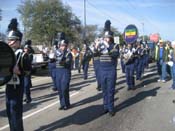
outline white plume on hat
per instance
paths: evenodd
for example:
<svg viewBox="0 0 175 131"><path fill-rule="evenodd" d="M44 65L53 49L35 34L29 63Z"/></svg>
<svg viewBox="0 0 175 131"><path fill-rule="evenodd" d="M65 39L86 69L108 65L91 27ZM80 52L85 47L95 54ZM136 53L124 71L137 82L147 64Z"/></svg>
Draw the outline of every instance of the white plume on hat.
<svg viewBox="0 0 175 131"><path fill-rule="evenodd" d="M171 44L174 48L175 45L175 40L171 42Z"/></svg>

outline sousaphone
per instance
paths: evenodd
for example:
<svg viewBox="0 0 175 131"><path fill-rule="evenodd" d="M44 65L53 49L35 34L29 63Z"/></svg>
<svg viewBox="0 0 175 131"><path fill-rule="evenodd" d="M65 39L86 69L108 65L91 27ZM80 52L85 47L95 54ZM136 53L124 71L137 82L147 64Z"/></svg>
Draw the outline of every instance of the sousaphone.
<svg viewBox="0 0 175 131"><path fill-rule="evenodd" d="M2 41L0 41L0 86L4 85L5 84L9 81L10 81L11 77L13 76L13 67L15 64L15 55L13 51L8 44Z"/></svg>

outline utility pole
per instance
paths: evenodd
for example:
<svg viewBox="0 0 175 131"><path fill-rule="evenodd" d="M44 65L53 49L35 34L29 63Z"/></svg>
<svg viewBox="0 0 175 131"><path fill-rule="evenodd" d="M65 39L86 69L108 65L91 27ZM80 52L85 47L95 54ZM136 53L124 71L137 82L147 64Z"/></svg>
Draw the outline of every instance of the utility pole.
<svg viewBox="0 0 175 131"><path fill-rule="evenodd" d="M84 0L84 32L83 37L85 41L86 38L86 0Z"/></svg>
<svg viewBox="0 0 175 131"><path fill-rule="evenodd" d="M0 22L2 19L2 9L0 9Z"/></svg>
<svg viewBox="0 0 175 131"><path fill-rule="evenodd" d="M2 9L0 9L0 23L2 20ZM0 24L0 40L2 36L1 33L1 22Z"/></svg>
<svg viewBox="0 0 175 131"><path fill-rule="evenodd" d="M142 24L143 34L142 38L144 43L144 22L140 24Z"/></svg>

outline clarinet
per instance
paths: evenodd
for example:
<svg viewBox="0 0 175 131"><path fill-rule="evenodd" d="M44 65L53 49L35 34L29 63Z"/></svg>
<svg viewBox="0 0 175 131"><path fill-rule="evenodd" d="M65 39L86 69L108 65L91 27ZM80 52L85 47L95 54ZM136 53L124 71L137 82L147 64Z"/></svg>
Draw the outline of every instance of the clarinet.
<svg viewBox="0 0 175 131"><path fill-rule="evenodd" d="M140 49L137 47L134 53L134 57L136 58L140 58L141 56L141 55L138 50Z"/></svg>
<svg viewBox="0 0 175 131"><path fill-rule="evenodd" d="M136 57L137 56L133 53L135 52L130 52L128 48L128 52L123 55L124 59L124 63L126 64L130 61Z"/></svg>
<svg viewBox="0 0 175 131"><path fill-rule="evenodd" d="M65 63L66 57L66 51L63 51L63 53L61 59L59 63L62 65L66 64Z"/></svg>
<svg viewBox="0 0 175 131"><path fill-rule="evenodd" d="M141 57L144 56L146 50L145 49L144 47L141 52Z"/></svg>

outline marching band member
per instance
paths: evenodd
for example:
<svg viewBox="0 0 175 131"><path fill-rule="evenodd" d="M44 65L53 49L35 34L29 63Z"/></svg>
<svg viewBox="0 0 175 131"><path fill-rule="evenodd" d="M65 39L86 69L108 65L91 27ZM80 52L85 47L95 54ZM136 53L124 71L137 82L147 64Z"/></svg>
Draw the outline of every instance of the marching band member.
<svg viewBox="0 0 175 131"><path fill-rule="evenodd" d="M93 50L92 48L93 56L93 61L94 69L96 77L97 83L97 88L95 88L99 91L101 91L101 87L100 74L100 52L98 50L98 45L100 41L99 38L95 40Z"/></svg>
<svg viewBox="0 0 175 131"><path fill-rule="evenodd" d="M136 70L136 80L141 80L142 72L143 74L144 62L144 51L143 46L142 48L140 42L137 42L137 47L135 53L136 57L135 55L135 62L136 64L137 62L137 66L135 63Z"/></svg>
<svg viewBox="0 0 175 131"><path fill-rule="evenodd" d="M56 62L56 69L54 69L55 75L56 75L55 77L57 90L59 91L60 104L60 108L58 109L63 110L61 109L68 110L66 109L70 108L69 91L69 87L71 76L71 70L72 60L72 56L71 52L68 48L68 41L66 40L62 40L60 44L60 47L56 50L55 54Z"/></svg>
<svg viewBox="0 0 175 131"><path fill-rule="evenodd" d="M82 57L82 62L81 60L82 66L82 67L84 75L84 79L85 81L88 77L88 73L89 63L92 57L92 52L89 47L85 44L84 45L83 50L81 52L83 56Z"/></svg>
<svg viewBox="0 0 175 131"><path fill-rule="evenodd" d="M126 47L124 44L120 47L120 59L121 65L122 73L125 73L125 68L124 57L123 57Z"/></svg>
<svg viewBox="0 0 175 131"><path fill-rule="evenodd" d="M56 62L55 58L54 53L57 47L54 47L54 49L51 49L49 53L49 64L48 62L49 75L51 76L53 83L52 91L53 89L53 91L57 91L55 78L55 74L54 70L56 67ZM55 46L57 46L58 42L57 43Z"/></svg>
<svg viewBox="0 0 175 131"><path fill-rule="evenodd" d="M128 90L129 90L133 89L135 85L134 70L134 64L135 60L134 55L135 49L133 48L131 43L128 43L126 50L125 48L124 59L125 63L126 67L125 66L126 70L126 81L128 86Z"/></svg>
<svg viewBox="0 0 175 131"><path fill-rule="evenodd" d="M100 44L99 43L100 57L100 75L101 85L103 93L103 99L104 109L104 113L110 112L109 113L110 116L114 116L115 115L114 108L114 96L115 92L116 74L116 60L119 55L119 51L116 50L115 45L113 39L113 33L109 31L107 31L106 33L105 31L105 35L104 42Z"/></svg>
<svg viewBox="0 0 175 131"><path fill-rule="evenodd" d="M149 59L150 49L146 41L145 48L145 67L148 68L149 66Z"/></svg>
<svg viewBox="0 0 175 131"><path fill-rule="evenodd" d="M13 67L12 73L13 71L13 76L10 82L7 83L6 88L6 109L9 122L10 130L13 131L22 131L24 130L23 125L22 113L23 111L23 98L24 80L25 70L29 69L29 60L25 59L22 57L23 53L22 49L20 48L21 46L22 34L18 29L18 23L16 18L15 18L11 20L11 22L8 27L8 44L13 50L16 56L16 63Z"/></svg>
<svg viewBox="0 0 175 131"><path fill-rule="evenodd" d="M28 64L28 70L24 70L24 89L25 97L27 97L23 100L27 103L30 103L32 101L30 88L32 87L31 76L32 68L32 64L33 56L34 55L30 54L30 49L29 45L25 45L24 48L24 52L22 56L22 60L27 61L29 62L27 62ZM24 62L22 61L21 61L22 63Z"/></svg>

